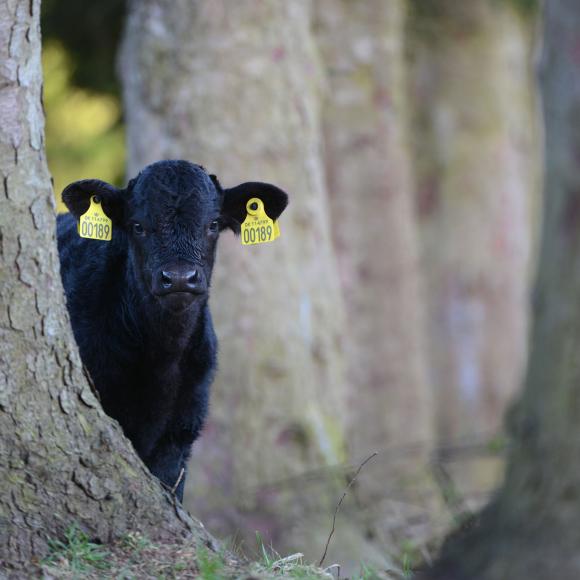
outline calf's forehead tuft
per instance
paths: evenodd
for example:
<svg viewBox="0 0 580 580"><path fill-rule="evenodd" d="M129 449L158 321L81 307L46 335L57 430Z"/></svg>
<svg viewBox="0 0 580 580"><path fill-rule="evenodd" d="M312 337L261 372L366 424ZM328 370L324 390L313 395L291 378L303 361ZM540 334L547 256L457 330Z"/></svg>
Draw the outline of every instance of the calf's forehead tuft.
<svg viewBox="0 0 580 580"><path fill-rule="evenodd" d="M203 167L186 161L160 161L146 167L139 175L135 181L133 188L133 193L138 200L144 202L154 202L162 199L166 202L173 201L179 204L188 200L207 201L217 200L218 193L211 179Z"/></svg>

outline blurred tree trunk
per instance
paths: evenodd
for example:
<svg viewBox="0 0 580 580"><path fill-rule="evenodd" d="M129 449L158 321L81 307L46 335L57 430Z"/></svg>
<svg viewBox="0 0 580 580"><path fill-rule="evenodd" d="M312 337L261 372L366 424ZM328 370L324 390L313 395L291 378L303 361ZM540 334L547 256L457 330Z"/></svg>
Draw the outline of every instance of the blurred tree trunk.
<svg viewBox="0 0 580 580"><path fill-rule="evenodd" d="M580 350L580 166L578 154L580 150L580 4L574 0L554 0L545 4L543 60L541 67L541 85L545 123L546 174L544 184L545 205L539 271L534 300L534 318L529 367L523 396L508 417L508 426L514 439L505 482L499 496L483 514L480 523L464 534L450 540L440 565L430 576L448 580L473 578L495 580L544 580L548 578L574 580L580 577L578 550L580 531L578 526L580 477L578 458L580 454L580 367L578 363Z"/></svg>
<svg viewBox="0 0 580 580"><path fill-rule="evenodd" d="M418 232L414 214L407 118L405 63L405 2L401 0L353 2L346 0L317 0L316 29L327 76L324 110L325 161L331 212L331 223L347 310L349 339L345 345L348 361L350 424L349 441L353 456L362 459L375 451L400 451L394 455L381 453L362 473L357 493L373 519L386 526L394 521L381 511L386 507L381 501L401 493L400 476L406 471L405 492L411 487L410 471L424 471L434 441L432 400L427 378L423 308L418 269Z"/></svg>
<svg viewBox="0 0 580 580"><path fill-rule="evenodd" d="M425 354L422 342L423 322L419 286L417 230L414 219L406 116L404 62L404 2L375 0L355 4L346 0L319 0L318 5L318 31L328 78L324 115L325 157L333 230L347 306L350 339L348 343L350 397L353 416L352 448L357 457L392 446L421 442L427 451L432 440L430 392L426 380Z"/></svg>
<svg viewBox="0 0 580 580"><path fill-rule="evenodd" d="M256 529L280 551L295 547L313 557L321 554L336 496L324 468L344 462L345 386L342 351L346 331L331 240L320 144L319 100L321 71L311 33L311 8L309 0L281 2L277 0L228 2L221 0L148 0L131 3L121 63L128 128L130 174L158 158L185 158L201 163L227 186L254 179L274 182L290 193L290 207L281 219L282 237L272 245L244 247L232 235L222 235L212 291L212 310L220 343L220 369L213 389L210 419L205 432L195 446L185 501L215 531L237 535L251 548Z"/></svg>
<svg viewBox="0 0 580 580"><path fill-rule="evenodd" d="M506 2L488 0L428 2L415 1L409 25L413 60L413 93L416 110L414 140L417 164L418 209L422 233L422 257L426 283L432 379L435 391L438 439L442 445L472 437L490 436L499 429L503 412L520 384L526 356L527 311L534 196L538 181L535 120L530 61L531 23Z"/></svg>
<svg viewBox="0 0 580 580"><path fill-rule="evenodd" d="M104 415L85 378L68 322L58 268L54 221L54 204L44 150L44 118L41 100L42 75L40 57L39 0L8 0L0 5L0 170L3 181L0 203L0 482L0 571L29 566L48 551L48 538L57 539L73 522L79 525L91 536L104 541L137 528L154 538L184 534L194 523L176 507L147 472L117 427Z"/></svg>

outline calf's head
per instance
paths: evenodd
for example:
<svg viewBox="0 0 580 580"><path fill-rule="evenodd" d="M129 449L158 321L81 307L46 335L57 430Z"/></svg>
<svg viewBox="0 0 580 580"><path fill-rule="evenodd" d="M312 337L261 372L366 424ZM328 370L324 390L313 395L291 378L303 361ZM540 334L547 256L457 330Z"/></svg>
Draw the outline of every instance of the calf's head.
<svg viewBox="0 0 580 580"><path fill-rule="evenodd" d="M126 236L130 263L140 291L148 294L165 308L180 310L189 306L207 295L219 233L228 227L238 234L246 215L246 203L254 196L263 200L266 212L271 219L276 220L287 206L287 194L269 183L249 182L225 190L214 175L210 175L200 166L184 161L160 161L147 167L122 190L102 181L91 179L73 182L62 193L63 201L77 219L88 210L91 196L99 196L104 212L112 219L114 236Z"/></svg>

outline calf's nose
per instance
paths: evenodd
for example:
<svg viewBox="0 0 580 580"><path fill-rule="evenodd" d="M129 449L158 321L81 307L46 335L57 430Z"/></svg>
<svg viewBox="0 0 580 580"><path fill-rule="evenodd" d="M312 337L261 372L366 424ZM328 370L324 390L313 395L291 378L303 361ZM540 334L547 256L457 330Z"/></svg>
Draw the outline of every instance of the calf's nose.
<svg viewBox="0 0 580 580"><path fill-rule="evenodd" d="M198 269L191 266L174 266L160 269L154 281L154 290L156 294L163 295L175 292L180 292L203 293L205 290L205 285Z"/></svg>

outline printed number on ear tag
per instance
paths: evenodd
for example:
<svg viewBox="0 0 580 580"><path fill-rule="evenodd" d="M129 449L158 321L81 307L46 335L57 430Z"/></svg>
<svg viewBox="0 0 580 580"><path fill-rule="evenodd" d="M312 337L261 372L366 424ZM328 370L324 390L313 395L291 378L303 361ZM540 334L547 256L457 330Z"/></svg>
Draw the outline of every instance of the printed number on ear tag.
<svg viewBox="0 0 580 580"><path fill-rule="evenodd" d="M78 233L83 238L93 239L106 241L110 241L112 237L112 221L104 212L100 200L97 196L91 196L91 201L88 210L80 218L78 225Z"/></svg>
<svg viewBox="0 0 580 580"><path fill-rule="evenodd" d="M265 212L263 201L258 198L251 198L246 205L247 215L241 227L241 237L242 245L251 245L265 243L273 241L280 236L280 232L278 224L269 218Z"/></svg>

